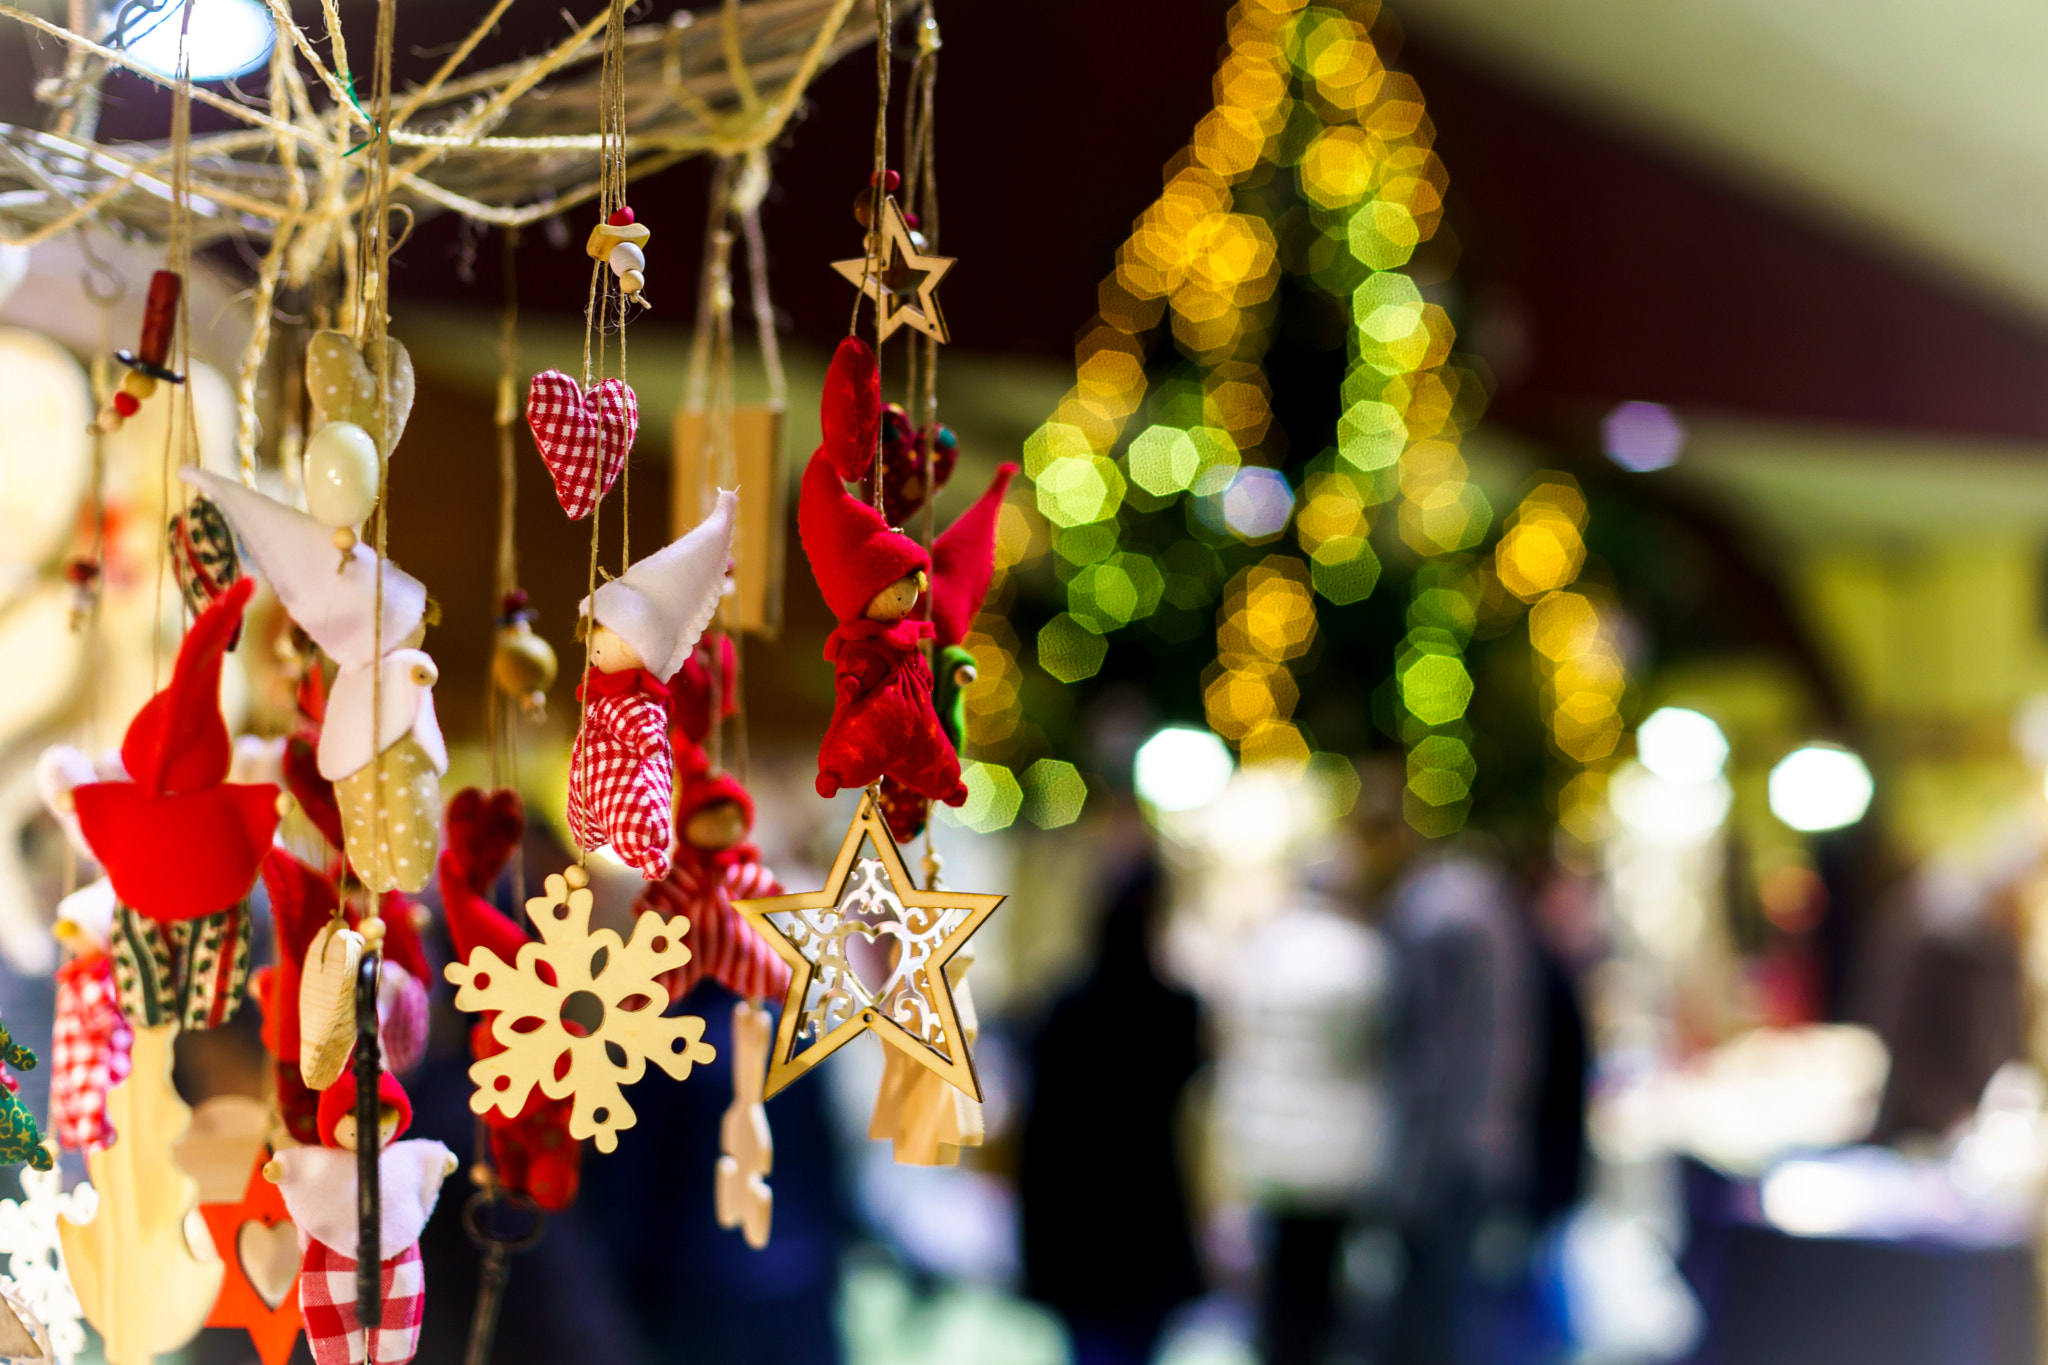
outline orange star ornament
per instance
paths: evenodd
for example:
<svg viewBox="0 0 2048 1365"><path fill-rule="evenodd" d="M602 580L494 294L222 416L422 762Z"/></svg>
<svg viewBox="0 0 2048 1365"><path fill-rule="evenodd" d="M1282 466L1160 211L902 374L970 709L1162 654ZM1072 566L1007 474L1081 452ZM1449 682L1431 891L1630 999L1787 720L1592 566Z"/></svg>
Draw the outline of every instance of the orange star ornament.
<svg viewBox="0 0 2048 1365"><path fill-rule="evenodd" d="M264 1365L286 1365L303 1324L297 1285L300 1260L296 1228L287 1211L279 1188L260 1174L271 1152L260 1149L240 1202L198 1205L226 1270L221 1289L205 1325L247 1330Z"/></svg>

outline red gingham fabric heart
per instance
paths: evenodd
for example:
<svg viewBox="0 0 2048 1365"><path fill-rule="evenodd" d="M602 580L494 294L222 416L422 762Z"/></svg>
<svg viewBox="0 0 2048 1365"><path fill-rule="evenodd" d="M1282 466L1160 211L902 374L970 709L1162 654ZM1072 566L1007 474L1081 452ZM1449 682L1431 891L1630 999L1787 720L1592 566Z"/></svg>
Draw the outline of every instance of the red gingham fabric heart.
<svg viewBox="0 0 2048 1365"><path fill-rule="evenodd" d="M585 518L617 479L638 431L638 398L622 379L607 378L586 392L567 374L552 370L535 375L530 383L527 417L535 442L550 472L561 506L572 519Z"/></svg>

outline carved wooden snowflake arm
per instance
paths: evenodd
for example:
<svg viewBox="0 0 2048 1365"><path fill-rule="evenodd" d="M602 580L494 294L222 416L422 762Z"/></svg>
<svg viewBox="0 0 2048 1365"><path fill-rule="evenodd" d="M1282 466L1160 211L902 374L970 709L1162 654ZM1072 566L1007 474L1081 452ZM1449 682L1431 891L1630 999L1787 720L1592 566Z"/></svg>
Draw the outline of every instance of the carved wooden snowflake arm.
<svg viewBox="0 0 2048 1365"><path fill-rule="evenodd" d="M522 947L513 966L486 948L474 952L469 963L449 963L445 976L458 986L456 1008L469 1012L495 1012L491 1031L506 1050L472 1065L472 1111L517 1116L536 1085L550 1099L574 1098L569 1131L573 1138L593 1137L600 1152L616 1149L618 1132L638 1121L621 1090L644 1076L649 1061L677 1080L686 1078L694 1065L713 1060L716 1051L702 1041L703 1019L662 1016L668 994L657 978L689 961L687 917L641 916L624 942L613 930L589 931L592 897L580 867L547 878L545 894L528 902L528 912L541 938Z"/></svg>

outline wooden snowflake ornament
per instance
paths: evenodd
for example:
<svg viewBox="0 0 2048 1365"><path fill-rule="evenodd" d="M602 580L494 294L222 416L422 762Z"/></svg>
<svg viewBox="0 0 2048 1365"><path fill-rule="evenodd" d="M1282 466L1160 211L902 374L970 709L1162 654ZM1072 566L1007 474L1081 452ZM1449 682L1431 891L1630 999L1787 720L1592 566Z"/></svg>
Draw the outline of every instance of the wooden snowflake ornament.
<svg viewBox="0 0 2048 1365"><path fill-rule="evenodd" d="M870 1031L974 1100L983 1098L946 967L1003 900L1004 895L916 889L870 790L864 792L824 890L733 902L793 971L770 1058L765 1093L770 1098L859 1034ZM863 845L872 845L874 857L861 857Z"/></svg>
<svg viewBox="0 0 2048 1365"><path fill-rule="evenodd" d="M521 947L512 965L484 946L444 970L457 987L456 1007L467 1012L495 1012L491 1032L506 1050L472 1064L471 1110L481 1116L494 1109L508 1119L519 1115L536 1085L548 1099L574 1098L569 1130L572 1139L593 1138L600 1152L616 1149L618 1132L638 1121L621 1088L641 1079L650 1061L675 1079L685 1080L694 1064L713 1061L716 1051L702 1040L702 1018L662 1016L669 997L657 977L688 962L688 917L639 916L627 941L609 929L589 930L592 899L585 870L574 866L546 880L546 894L528 901L527 912L540 938Z"/></svg>

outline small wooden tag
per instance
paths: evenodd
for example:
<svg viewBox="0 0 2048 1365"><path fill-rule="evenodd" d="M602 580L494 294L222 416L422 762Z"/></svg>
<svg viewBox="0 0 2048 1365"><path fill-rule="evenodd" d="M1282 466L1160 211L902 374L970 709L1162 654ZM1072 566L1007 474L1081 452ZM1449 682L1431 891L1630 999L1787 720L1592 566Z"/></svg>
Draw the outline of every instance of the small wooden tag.
<svg viewBox="0 0 2048 1365"><path fill-rule="evenodd" d="M777 636L781 625L785 539L786 490L782 467L783 412L766 407L739 407L732 414L733 466L740 494L734 552L735 593L726 617L741 630L770 638ZM709 515L719 482L714 437L704 412L678 411L674 418L672 536L680 537Z"/></svg>

